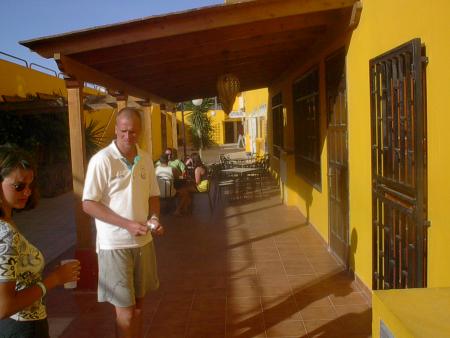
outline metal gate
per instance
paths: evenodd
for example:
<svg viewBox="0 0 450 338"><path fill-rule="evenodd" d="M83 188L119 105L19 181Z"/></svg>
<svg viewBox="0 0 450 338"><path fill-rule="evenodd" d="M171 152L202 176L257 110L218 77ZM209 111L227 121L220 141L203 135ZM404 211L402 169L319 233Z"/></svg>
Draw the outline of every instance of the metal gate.
<svg viewBox="0 0 450 338"><path fill-rule="evenodd" d="M326 82L327 112L328 128L327 132L328 174L328 182L329 226L329 239L330 249L347 268L348 264L349 237L348 197L348 153L347 130L347 102L345 68L345 50L342 50L337 53L326 60Z"/></svg>
<svg viewBox="0 0 450 338"><path fill-rule="evenodd" d="M427 59L422 56L422 49L420 39L415 39L370 61L371 109L372 169L372 210L373 232L373 289L383 289L425 287L427 271L427 203L426 160L426 123L424 79L424 63Z"/></svg>

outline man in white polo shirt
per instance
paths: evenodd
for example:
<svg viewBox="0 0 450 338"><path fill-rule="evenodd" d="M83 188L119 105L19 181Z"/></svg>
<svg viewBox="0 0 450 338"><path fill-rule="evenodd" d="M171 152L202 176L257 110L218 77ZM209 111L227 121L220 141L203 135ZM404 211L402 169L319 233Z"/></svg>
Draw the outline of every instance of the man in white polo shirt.
<svg viewBox="0 0 450 338"><path fill-rule="evenodd" d="M83 195L83 210L95 219L97 234L97 247L99 268L98 301L111 303L115 306L116 316L116 329L118 337L141 337L143 301L147 291L157 289L159 285L153 241L151 232L158 235L163 235L163 228L159 223L159 190L150 156L138 147L137 142L141 129L141 118L138 110L131 108L125 108L117 113L115 132L117 138L108 146L100 151L91 158L87 171ZM148 220L152 225L152 231L147 225Z"/></svg>

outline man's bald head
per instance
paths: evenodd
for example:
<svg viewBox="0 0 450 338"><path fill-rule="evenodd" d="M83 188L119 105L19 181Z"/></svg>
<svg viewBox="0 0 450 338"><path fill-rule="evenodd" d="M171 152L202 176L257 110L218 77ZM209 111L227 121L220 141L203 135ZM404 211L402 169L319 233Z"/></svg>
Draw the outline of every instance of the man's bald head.
<svg viewBox="0 0 450 338"><path fill-rule="evenodd" d="M140 111L138 109L130 107L124 107L126 108L122 108L117 114L116 119L116 125L117 125L119 120L123 118L130 119L134 118L133 117L138 119L140 125L142 124Z"/></svg>

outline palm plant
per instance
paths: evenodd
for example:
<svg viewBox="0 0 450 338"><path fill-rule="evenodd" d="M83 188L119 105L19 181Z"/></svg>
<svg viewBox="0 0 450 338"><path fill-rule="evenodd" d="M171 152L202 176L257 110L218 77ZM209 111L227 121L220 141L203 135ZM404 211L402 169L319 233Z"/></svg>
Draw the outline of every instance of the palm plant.
<svg viewBox="0 0 450 338"><path fill-rule="evenodd" d="M214 143L212 136L213 131L211 121L207 114L207 113L214 104L214 99L208 98L203 100L200 106L195 105L191 102L184 103L184 109L191 112L186 115L188 115L188 119L191 125L191 132L193 147L199 150L200 157L202 157L202 150L211 147Z"/></svg>
<svg viewBox="0 0 450 338"><path fill-rule="evenodd" d="M85 125L85 141L86 157L89 159L99 150L105 146L105 142L103 138L104 133L106 128L104 125L99 125L99 121L91 119L87 125Z"/></svg>

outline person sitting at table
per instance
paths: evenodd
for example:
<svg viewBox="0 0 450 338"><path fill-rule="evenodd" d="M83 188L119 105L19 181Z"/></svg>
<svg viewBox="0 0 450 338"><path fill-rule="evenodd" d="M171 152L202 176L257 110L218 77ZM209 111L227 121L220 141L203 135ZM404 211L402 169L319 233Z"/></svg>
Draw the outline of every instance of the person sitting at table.
<svg viewBox="0 0 450 338"><path fill-rule="evenodd" d="M192 202L191 192L204 192L208 190L209 186L209 182L207 176L207 170L202 161L198 153L192 153L191 156L193 167L193 176L189 182L177 190L180 198L177 208L174 214L177 216L188 213L191 208Z"/></svg>
<svg viewBox="0 0 450 338"><path fill-rule="evenodd" d="M174 197L176 193L176 189L174 187L174 173L175 169L168 165L169 160L167 154L163 154L160 156L159 165L155 168L155 172L160 190L160 198Z"/></svg>
<svg viewBox="0 0 450 338"><path fill-rule="evenodd" d="M185 165L181 160L177 158L177 150L173 148L165 148L167 149L163 152L168 156L168 165L173 168L175 169L174 172L174 177L177 178L185 175L186 166ZM160 161L156 162L156 167L160 165Z"/></svg>

